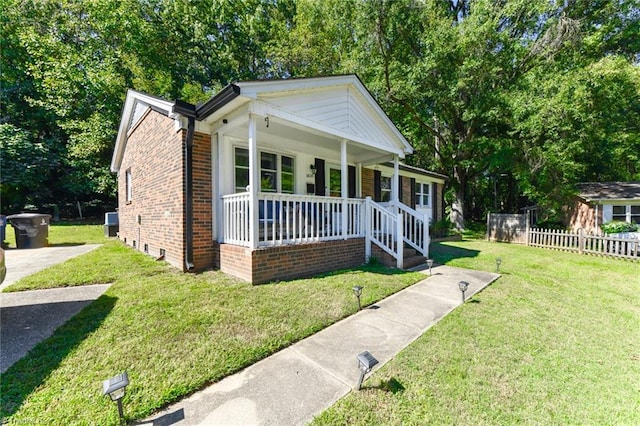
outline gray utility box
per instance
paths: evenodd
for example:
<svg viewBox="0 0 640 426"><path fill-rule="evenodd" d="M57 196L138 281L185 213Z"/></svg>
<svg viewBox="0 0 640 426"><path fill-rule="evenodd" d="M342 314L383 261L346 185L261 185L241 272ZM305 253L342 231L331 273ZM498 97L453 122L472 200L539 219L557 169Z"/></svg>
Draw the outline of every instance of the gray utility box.
<svg viewBox="0 0 640 426"><path fill-rule="evenodd" d="M116 237L119 230L118 212L109 212L105 214L105 222L104 227L105 237Z"/></svg>
<svg viewBox="0 0 640 426"><path fill-rule="evenodd" d="M17 249L40 248L48 246L48 232L51 216L47 214L30 213L12 215L7 217L8 222L12 225L15 231Z"/></svg>

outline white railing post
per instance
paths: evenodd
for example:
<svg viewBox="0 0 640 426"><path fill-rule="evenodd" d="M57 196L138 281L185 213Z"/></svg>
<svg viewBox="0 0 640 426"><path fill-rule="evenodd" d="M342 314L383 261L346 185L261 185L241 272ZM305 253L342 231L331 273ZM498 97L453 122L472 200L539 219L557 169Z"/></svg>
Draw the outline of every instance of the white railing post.
<svg viewBox="0 0 640 426"><path fill-rule="evenodd" d="M429 258L430 239L429 228L428 215L425 213L423 216L423 251L425 258Z"/></svg>
<svg viewBox="0 0 640 426"><path fill-rule="evenodd" d="M372 247L371 246L372 221L371 208L371 197L367 196L365 199L364 211L365 235L365 258L367 262L370 260Z"/></svg>
<svg viewBox="0 0 640 426"><path fill-rule="evenodd" d="M403 223L403 213L397 213L396 218L397 216L396 223L396 242L397 266L399 269L403 269L404 242Z"/></svg>

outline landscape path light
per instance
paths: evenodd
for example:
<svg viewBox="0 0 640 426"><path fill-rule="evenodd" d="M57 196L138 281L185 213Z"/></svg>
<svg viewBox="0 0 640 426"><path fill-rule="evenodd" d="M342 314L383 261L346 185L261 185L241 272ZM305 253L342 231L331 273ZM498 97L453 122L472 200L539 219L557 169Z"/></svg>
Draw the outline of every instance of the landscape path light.
<svg viewBox="0 0 640 426"><path fill-rule="evenodd" d="M469 283L465 281L461 281L457 283L460 290L462 293L462 301L464 304L465 300L465 293L468 288L469 284Z"/></svg>
<svg viewBox="0 0 640 426"><path fill-rule="evenodd" d="M363 287L361 286L354 286L352 289L357 299L358 305L358 310L361 310L361 302L360 298L362 293Z"/></svg>
<svg viewBox="0 0 640 426"><path fill-rule="evenodd" d="M497 259L496 257L496 273L499 273L499 268L502 262L502 260L499 256Z"/></svg>
<svg viewBox="0 0 640 426"><path fill-rule="evenodd" d="M112 401L116 401L118 405L118 409L119 415L121 419L123 418L122 399L124 397L126 388L129 384L129 379L126 371L103 382L103 395L109 395Z"/></svg>
<svg viewBox="0 0 640 426"><path fill-rule="evenodd" d="M429 274L431 277L432 273L432 267L434 262L433 259L427 259L427 262L426 260L429 270Z"/></svg>
<svg viewBox="0 0 640 426"><path fill-rule="evenodd" d="M379 363L377 359L368 351L364 351L357 356L358 366L360 370L360 375L356 386L356 390L360 390L364 379L365 374L369 373L373 367Z"/></svg>

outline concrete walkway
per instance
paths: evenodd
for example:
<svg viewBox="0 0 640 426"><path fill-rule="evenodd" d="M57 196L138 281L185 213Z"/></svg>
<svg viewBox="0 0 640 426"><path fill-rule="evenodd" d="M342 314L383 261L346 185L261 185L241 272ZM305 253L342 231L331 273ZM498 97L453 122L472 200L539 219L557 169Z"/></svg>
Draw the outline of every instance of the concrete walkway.
<svg viewBox="0 0 640 426"><path fill-rule="evenodd" d="M169 425L304 425L351 391L359 378L356 356L367 349L380 362L373 371L383 365L461 303L461 293L457 285L458 281L467 281L470 285L466 294L469 298L498 278L496 274L443 266L432 268L432 276L334 325L275 354L171 406L138 424Z"/></svg>
<svg viewBox="0 0 640 426"><path fill-rule="evenodd" d="M13 293L0 293L0 372L4 372L38 343L51 335L61 325L106 291L109 284L17 292ZM100 246L99 244L29 249L11 249L5 250L7 273L4 283L0 287L0 291L22 278L56 264L90 251Z"/></svg>

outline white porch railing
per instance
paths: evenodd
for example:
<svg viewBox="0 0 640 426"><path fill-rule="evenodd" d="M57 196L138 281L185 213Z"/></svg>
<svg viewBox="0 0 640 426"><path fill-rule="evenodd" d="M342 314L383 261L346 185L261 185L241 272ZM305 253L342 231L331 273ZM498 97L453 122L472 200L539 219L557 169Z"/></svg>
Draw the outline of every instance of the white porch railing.
<svg viewBox="0 0 640 426"><path fill-rule="evenodd" d="M365 236L362 222L364 199L346 199L315 196L308 196L273 193L259 193L258 198L258 223L256 227L257 246L259 247L353 238ZM251 247L250 234L250 218L249 209L250 193L239 193L223 196L223 242L243 246Z"/></svg>
<svg viewBox="0 0 640 426"><path fill-rule="evenodd" d="M371 222L367 227L371 232L371 240L388 253L396 258L398 268L403 268L404 261L403 256L405 243L416 250L424 256L429 257L429 240L427 216L399 202L395 203L377 203L367 198L367 208ZM400 245L397 236L402 236Z"/></svg>
<svg viewBox="0 0 640 426"><path fill-rule="evenodd" d="M293 195L276 193L261 193L257 195L258 209L258 223L255 225L257 244L253 245L250 239L251 214L249 209L251 193L238 193L223 196L223 219L222 242L247 247L263 247L365 237L367 258L371 256L371 242L375 243L396 259L399 268L403 267L404 243L412 247L423 255L428 257L429 237L426 216L400 203L383 205L372 201L369 197L365 199L348 199L314 196ZM399 235L401 243L397 244Z"/></svg>

